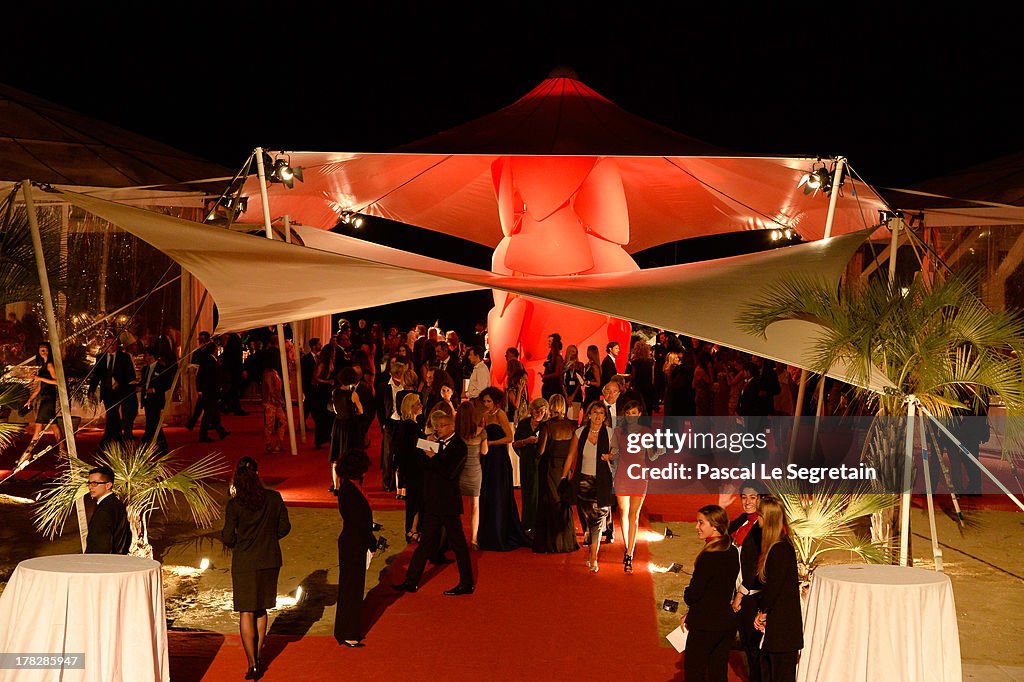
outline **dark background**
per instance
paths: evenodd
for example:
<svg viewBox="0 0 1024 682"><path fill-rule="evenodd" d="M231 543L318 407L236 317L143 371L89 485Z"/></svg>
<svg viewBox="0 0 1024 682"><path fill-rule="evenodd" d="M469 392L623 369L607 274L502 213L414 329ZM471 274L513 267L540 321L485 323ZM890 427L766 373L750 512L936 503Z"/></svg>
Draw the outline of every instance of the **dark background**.
<svg viewBox="0 0 1024 682"><path fill-rule="evenodd" d="M3 82L237 169L252 147L375 152L443 130L512 103L559 65L571 65L585 82L626 109L686 134L735 150L768 153L845 155L870 183L902 186L1024 148L1018 98L1021 61L1018 17L996 4L962 3L960 8L910 3L720 3L720 10L685 2L602 5L595 3L372 3L381 9L369 12L354 3L205 3L81 3L74 5L22 3L4 8L5 36L0 42Z"/></svg>
<svg viewBox="0 0 1024 682"><path fill-rule="evenodd" d="M27 4L4 8L3 82L236 169L255 146L296 150L381 151L446 129L512 103L559 65L570 65L586 83L627 110L687 134L738 152L841 155L872 185L902 187L1024 149L1024 126L1020 126L1019 18L996 5L964 2L959 8L911 3L723 3L709 9L687 2L599 5L595 3L374 3L373 11L351 3L207 3ZM362 236L407 248L410 235L421 252L452 255L451 247L418 231L376 224ZM449 317L478 316L490 297L481 294L456 297L441 307ZM459 249L457 260L486 268L490 250L469 246ZM667 264L676 254L659 253L637 259L644 266ZM692 249L694 259L733 252L711 241L706 252ZM397 319L424 314L423 303L410 305Z"/></svg>

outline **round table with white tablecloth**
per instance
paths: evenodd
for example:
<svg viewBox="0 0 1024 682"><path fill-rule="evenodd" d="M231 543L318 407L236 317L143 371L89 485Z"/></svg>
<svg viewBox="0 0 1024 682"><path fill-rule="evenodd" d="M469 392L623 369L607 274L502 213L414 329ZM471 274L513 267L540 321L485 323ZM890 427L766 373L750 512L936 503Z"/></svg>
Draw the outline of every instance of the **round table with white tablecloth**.
<svg viewBox="0 0 1024 682"><path fill-rule="evenodd" d="M959 637L951 582L945 574L922 569L895 566L858 564L821 567L815 572L808 598L804 626L804 647L799 664L797 678L799 682L866 682L898 680L902 682L960 682L962 677Z"/></svg>
<svg viewBox="0 0 1024 682"><path fill-rule="evenodd" d="M60 679L64 682L88 682L169 681L169 660L160 564L154 560L118 555L75 554L40 557L20 562L0 598L0 652L6 655L0 678L4 682L24 682ZM59 669L12 667L11 655L82 656L83 667Z"/></svg>

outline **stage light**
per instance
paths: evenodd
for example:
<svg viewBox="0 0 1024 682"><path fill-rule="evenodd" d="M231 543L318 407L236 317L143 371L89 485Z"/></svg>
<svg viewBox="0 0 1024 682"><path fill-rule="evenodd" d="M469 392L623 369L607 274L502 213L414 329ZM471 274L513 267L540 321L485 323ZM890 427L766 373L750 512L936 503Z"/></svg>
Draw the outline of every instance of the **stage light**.
<svg viewBox="0 0 1024 682"><path fill-rule="evenodd" d="M669 612L677 612L679 604L676 600L665 599L662 606L663 610Z"/></svg>
<svg viewBox="0 0 1024 682"><path fill-rule="evenodd" d="M794 235L794 233L792 229L788 228L784 230L784 237L788 240L792 239Z"/></svg>
<svg viewBox="0 0 1024 682"><path fill-rule="evenodd" d="M638 534L642 540L649 543L662 541L666 539L666 536L651 530L643 530Z"/></svg>
<svg viewBox="0 0 1024 682"><path fill-rule="evenodd" d="M349 225L356 229L361 228L364 224L364 219L358 214L352 211L341 211L340 224Z"/></svg>
<svg viewBox="0 0 1024 682"><path fill-rule="evenodd" d="M267 170L268 178L271 183L275 183L284 184L287 188L293 189L295 180L302 182L303 178L302 168L291 166L290 157L280 156L273 159L265 152L263 158L264 166Z"/></svg>
<svg viewBox="0 0 1024 682"><path fill-rule="evenodd" d="M295 598L296 602L297 603L301 602L303 594L303 589L301 585L300 586L296 588L295 594Z"/></svg>
<svg viewBox="0 0 1024 682"><path fill-rule="evenodd" d="M201 559L199 566L200 570L206 570L210 568L211 564L210 560L205 557Z"/></svg>
<svg viewBox="0 0 1024 682"><path fill-rule="evenodd" d="M781 233L777 230L771 230L771 232L770 236L772 241L776 241L780 239L781 237Z"/></svg>
<svg viewBox="0 0 1024 682"><path fill-rule="evenodd" d="M664 538L666 539L670 539L674 537L674 533L670 527L666 527L664 531Z"/></svg>

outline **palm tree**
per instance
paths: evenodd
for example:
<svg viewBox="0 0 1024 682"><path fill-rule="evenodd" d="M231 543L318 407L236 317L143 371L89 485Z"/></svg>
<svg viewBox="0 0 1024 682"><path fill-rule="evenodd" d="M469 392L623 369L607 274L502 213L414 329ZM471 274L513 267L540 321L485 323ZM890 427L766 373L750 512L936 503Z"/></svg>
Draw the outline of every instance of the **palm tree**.
<svg viewBox="0 0 1024 682"><path fill-rule="evenodd" d="M0 411L17 410L24 404L29 394L28 389L18 382L5 378L0 380ZM0 422L0 453L13 444L18 434L24 427L21 423Z"/></svg>
<svg viewBox="0 0 1024 682"><path fill-rule="evenodd" d="M896 391L881 394L862 389L858 391L876 417L863 458L879 472L878 489L891 491L902 489L901 468L905 420L884 419L906 415L905 397L914 395L931 414L943 418L964 410L965 402L976 407L986 405L990 396L999 395L1012 415L1024 409L1024 377L1021 360L1024 355L1024 320L1015 313L989 310L974 293L973 278L954 276L945 279L917 277L909 286L898 290L879 279L837 287L827 282L796 275L776 284L742 312L737 322L750 333L763 334L772 323L793 318L818 323L824 332L813 348L809 370L822 374L841 360L852 366L852 382L865 387L871 368L879 370L896 386ZM894 538L895 511L889 509L873 514L872 531L877 542Z"/></svg>
<svg viewBox="0 0 1024 682"><path fill-rule="evenodd" d="M793 485L769 485L770 491L783 505L790 528L790 538L797 554L799 572L801 580L808 580L826 552L841 551L855 554L867 563L882 564L891 562L893 552L891 544L882 540L868 539L857 534L855 527L858 519L892 509L897 502L892 495L872 493L868 491L841 492L837 489L825 489L812 494L802 492Z"/></svg>
<svg viewBox="0 0 1024 682"><path fill-rule="evenodd" d="M182 502L187 505L198 527L208 527L220 516L220 506L212 495L210 480L228 471L223 458L217 453L205 457L181 469L176 468L176 451L160 454L149 443L136 445L114 444L96 459L98 464L109 466L115 474L114 491L125 504L133 538L130 555L152 557L152 549L148 537L149 519L156 510L166 510L169 503ZM87 473L92 466L79 459L71 458L67 465L41 495L35 514L35 527L50 539L59 535L77 500L88 492Z"/></svg>

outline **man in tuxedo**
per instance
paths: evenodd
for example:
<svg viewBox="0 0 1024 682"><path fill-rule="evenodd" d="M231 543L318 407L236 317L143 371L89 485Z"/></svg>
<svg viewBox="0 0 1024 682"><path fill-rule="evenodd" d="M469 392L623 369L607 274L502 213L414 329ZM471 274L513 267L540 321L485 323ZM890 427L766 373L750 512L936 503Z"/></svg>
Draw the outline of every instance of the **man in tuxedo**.
<svg viewBox="0 0 1024 682"><path fill-rule="evenodd" d="M106 422L104 434L100 445L101 449L114 442L121 440L123 435L122 403L134 392L135 370L130 356L119 349L119 341L112 332L108 332L105 338L104 351L97 356L96 364L91 375L88 388L91 395L99 386L100 398L104 405Z"/></svg>
<svg viewBox="0 0 1024 682"><path fill-rule="evenodd" d="M601 385L604 386L617 374L616 359L620 352L620 343L612 341L606 345L606 355L601 365Z"/></svg>
<svg viewBox="0 0 1024 682"><path fill-rule="evenodd" d="M390 381L379 390L377 404L379 408L378 417L382 432L381 451L381 468L383 489L388 492L396 490L395 469L395 454L393 446L393 439L401 422L400 405L397 401L397 396L404 388L403 381L406 365L396 361L390 363Z"/></svg>
<svg viewBox="0 0 1024 682"><path fill-rule="evenodd" d="M190 364L195 365L201 365L201 362L208 351L208 347L213 345L210 333L206 331L201 331L198 335L198 345L197 350L193 351L190 360ZM186 428L191 431L203 415L204 405L201 396L197 395L196 402L193 413L186 423ZM202 392L199 386L199 378L197 374L196 381L196 388L197 394Z"/></svg>
<svg viewBox="0 0 1024 682"><path fill-rule="evenodd" d="M319 338L314 337L309 340L309 352L302 354L300 361L300 370L302 387L304 399L304 413L303 418L308 419L312 412L312 407L315 400L313 388L313 376L321 349L321 343Z"/></svg>
<svg viewBox="0 0 1024 682"><path fill-rule="evenodd" d="M157 451L165 454L169 448L162 428L158 428L160 418L166 402L166 393L171 387L173 373L159 356L159 350L155 348L148 348L145 353L146 364L143 368L140 385L141 403L145 413L145 431L143 435L143 443L151 443L155 435Z"/></svg>
<svg viewBox="0 0 1024 682"><path fill-rule="evenodd" d="M422 506L420 514L420 527L423 537L412 557L404 581L392 586L397 590L413 593L417 591L427 560L439 550L442 537L442 530L446 532L449 544L455 553L460 579L456 586L443 593L448 596L470 595L475 589L469 552L461 521L463 506L459 485L459 478L467 456L466 444L454 435L454 417L440 410L429 415L434 432L429 439L438 443L438 451L420 450L423 471L422 488Z"/></svg>
<svg viewBox="0 0 1024 682"><path fill-rule="evenodd" d="M438 367L446 372L452 379L454 383L453 398L453 403L457 405L461 401L463 393L464 375L462 366L459 358L452 355L449 346L445 343L439 343L436 347L436 354Z"/></svg>
<svg viewBox="0 0 1024 682"><path fill-rule="evenodd" d="M196 377L196 387L199 395L198 400L203 415L200 424L200 431L199 442L214 442L209 436L209 429L214 429L222 440L231 434L222 426L219 408L220 388L219 373L220 367L215 354L216 346L211 342L199 349L193 358L199 366Z"/></svg>
<svg viewBox="0 0 1024 682"><path fill-rule="evenodd" d="M94 554L128 554L131 545L132 537L124 504L113 492L114 474L108 466L100 466L90 470L88 476L89 496L98 503L88 524L87 542L85 553Z"/></svg>

